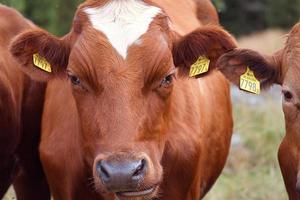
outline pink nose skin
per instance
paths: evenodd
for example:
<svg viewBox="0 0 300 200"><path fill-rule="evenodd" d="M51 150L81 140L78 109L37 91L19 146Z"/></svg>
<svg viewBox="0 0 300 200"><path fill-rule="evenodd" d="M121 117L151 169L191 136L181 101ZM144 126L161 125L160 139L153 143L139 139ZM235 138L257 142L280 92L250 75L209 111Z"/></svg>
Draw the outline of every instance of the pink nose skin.
<svg viewBox="0 0 300 200"><path fill-rule="evenodd" d="M103 184L110 192L117 193L122 192L133 191L137 190L140 185L144 179L147 172L147 163L146 159L136 160L135 161L115 159L116 160L112 159L108 160L101 160L96 163L96 171Z"/></svg>

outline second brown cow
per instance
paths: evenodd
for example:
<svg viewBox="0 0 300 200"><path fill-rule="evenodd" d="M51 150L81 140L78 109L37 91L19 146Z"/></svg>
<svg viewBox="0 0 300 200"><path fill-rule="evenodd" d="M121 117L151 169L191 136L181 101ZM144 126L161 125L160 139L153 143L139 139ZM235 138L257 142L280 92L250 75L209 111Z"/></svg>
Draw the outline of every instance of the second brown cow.
<svg viewBox="0 0 300 200"><path fill-rule="evenodd" d="M255 51L247 49L236 49L224 55L219 61L220 69L231 81L237 85L239 85L241 75L245 73L247 67L252 70L255 76L259 81L263 90L273 84L280 84L282 87L282 91L283 97L282 104L285 117L286 129L286 134L280 146L278 153L279 162L289 197L292 200L300 200L300 137L299 133L300 123L300 117L299 113L300 105L300 89L299 85L300 69L300 24L297 24L288 35L288 38L285 47L272 55L263 55Z"/></svg>
<svg viewBox="0 0 300 200"><path fill-rule="evenodd" d="M33 29L34 25L15 10L4 6L0 5L0 200L8 189L11 184L14 184L15 189L18 199L29 200L45 200L50 199L50 195L39 158L38 148L40 136L41 122L41 118L43 107L44 95L46 84L32 80L20 70L18 64L11 55L9 51L9 44L15 36L25 31Z"/></svg>

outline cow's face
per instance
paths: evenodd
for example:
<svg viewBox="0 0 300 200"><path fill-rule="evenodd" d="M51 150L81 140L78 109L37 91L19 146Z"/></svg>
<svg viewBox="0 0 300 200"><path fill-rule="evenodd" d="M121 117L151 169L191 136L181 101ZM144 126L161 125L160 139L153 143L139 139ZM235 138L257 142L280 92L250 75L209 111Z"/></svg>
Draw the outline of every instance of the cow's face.
<svg viewBox="0 0 300 200"><path fill-rule="evenodd" d="M197 61L201 55L210 59L210 70L214 68L217 58L223 53L234 48L236 44L229 34L219 27L209 26L201 28L186 36L181 38L169 28L169 20L163 11L159 8L138 0L111 1L86 3L81 6L76 14L72 31L65 37L61 39L56 38L43 31L39 30L22 34L13 42L11 50L16 59L23 65L23 70L32 77L37 79L48 80L59 76L68 77L74 99L76 103L81 126L82 146L85 161L93 172L96 188L100 191L107 191L117 194L119 198L137 198L141 197L149 199L156 195L162 178L163 171L160 163L163 155L167 132L171 116L169 110L172 105L172 91L176 84L176 75L187 76L191 65ZM36 52L51 64L52 72L48 73L35 67L32 62L32 57Z"/></svg>
<svg viewBox="0 0 300 200"><path fill-rule="evenodd" d="M285 48L282 50L281 61L282 59L281 68L281 73L283 100L283 108L285 116L286 122L287 127L289 132L293 132L296 134L300 128L300 86L299 82L300 72L300 24L297 24L292 30L289 34L288 37Z"/></svg>
<svg viewBox="0 0 300 200"><path fill-rule="evenodd" d="M161 16L159 8L147 6L142 3L118 5L120 2L116 1L104 8L87 8L83 10L89 21L74 45L70 54L67 72L72 84L73 93L77 106L80 118L85 149L85 158L93 169L96 186L100 189L107 189L122 196L131 197L148 195L152 196L156 192L156 188L162 180L162 169L160 162L164 148L166 131L168 127L170 102L172 98L171 96L176 72L172 57L170 40L168 36L166 18ZM145 7L140 15L123 22L123 9L134 9L138 5ZM115 11L121 15L111 16L106 14L105 9L109 9L111 15ZM116 23L105 23L112 17L116 17ZM147 12L151 13L151 20L144 16ZM102 20L104 25L96 24ZM126 6L133 6L133 8L126 8ZM145 26L148 20L150 25ZM106 16L102 18L102 12ZM107 27L112 26L111 30Z"/></svg>

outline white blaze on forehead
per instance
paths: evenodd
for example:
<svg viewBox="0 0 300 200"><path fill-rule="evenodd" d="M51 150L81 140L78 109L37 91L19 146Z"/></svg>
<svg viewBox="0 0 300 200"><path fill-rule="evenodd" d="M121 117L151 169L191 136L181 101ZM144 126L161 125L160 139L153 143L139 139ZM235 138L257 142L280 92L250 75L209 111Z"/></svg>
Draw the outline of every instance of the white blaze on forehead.
<svg viewBox="0 0 300 200"><path fill-rule="evenodd" d="M152 6L148 5L140 0L113 0L104 6L99 8L89 8L85 9L94 28L104 33L107 37L112 45L119 53L124 59L127 57L127 51L129 46L130 46L144 34L148 29L150 24L153 20L161 11L159 8Z"/></svg>

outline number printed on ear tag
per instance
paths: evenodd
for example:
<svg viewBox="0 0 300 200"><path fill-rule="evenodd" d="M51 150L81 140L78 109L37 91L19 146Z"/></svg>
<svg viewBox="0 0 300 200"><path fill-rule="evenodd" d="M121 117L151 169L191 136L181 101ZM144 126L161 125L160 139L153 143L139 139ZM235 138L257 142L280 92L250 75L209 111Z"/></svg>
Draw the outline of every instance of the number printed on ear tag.
<svg viewBox="0 0 300 200"><path fill-rule="evenodd" d="M191 66L189 76L192 77L208 72L209 68L210 60L204 57L200 56L196 62Z"/></svg>
<svg viewBox="0 0 300 200"><path fill-rule="evenodd" d="M52 71L50 63L44 58L42 57L37 53L33 55L33 62L35 66L49 73L53 72Z"/></svg>
<svg viewBox="0 0 300 200"><path fill-rule="evenodd" d="M253 72L253 71L250 70L248 66L247 68L247 70L240 78L240 89L256 94L260 94L260 83L256 78Z"/></svg>

